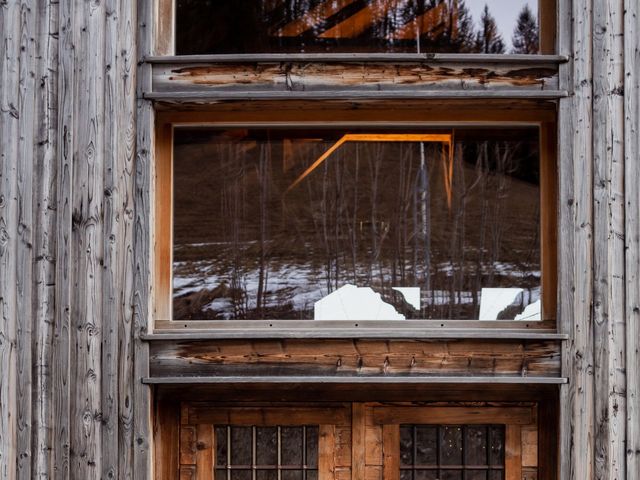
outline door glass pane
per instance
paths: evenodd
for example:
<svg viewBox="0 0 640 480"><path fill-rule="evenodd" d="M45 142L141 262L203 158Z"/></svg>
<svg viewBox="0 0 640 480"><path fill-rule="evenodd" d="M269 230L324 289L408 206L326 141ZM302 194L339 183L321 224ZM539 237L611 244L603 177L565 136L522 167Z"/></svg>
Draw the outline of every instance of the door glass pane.
<svg viewBox="0 0 640 480"><path fill-rule="evenodd" d="M483 129L445 129L430 131L402 131L299 129L288 130L177 128L174 139L173 192L173 319L241 320L264 319L367 320L437 319L540 320L540 182L538 135L537 128Z"/></svg>
<svg viewBox="0 0 640 480"><path fill-rule="evenodd" d="M176 0L176 54L251 53L279 52L300 53L344 52L400 52L421 53L425 52L502 53L522 53L529 54L538 52L538 0Z"/></svg>
<svg viewBox="0 0 640 480"><path fill-rule="evenodd" d="M279 426L267 427L226 425L215 427L216 445L216 461L215 478L223 480L252 478L255 471L255 480L317 480L318 458L318 435L319 431L317 426Z"/></svg>
<svg viewBox="0 0 640 480"><path fill-rule="evenodd" d="M505 466L503 453L490 458L490 451L503 452L505 430L502 425L400 425L400 478L408 480L422 479L455 480L490 480L502 478Z"/></svg>

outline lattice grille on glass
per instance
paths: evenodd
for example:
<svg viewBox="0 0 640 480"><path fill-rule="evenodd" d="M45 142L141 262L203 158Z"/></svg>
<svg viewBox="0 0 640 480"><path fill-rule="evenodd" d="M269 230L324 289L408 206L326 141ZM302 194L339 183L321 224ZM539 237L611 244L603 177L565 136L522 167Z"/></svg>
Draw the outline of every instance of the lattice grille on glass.
<svg viewBox="0 0 640 480"><path fill-rule="evenodd" d="M433 425L402 425L400 429L400 480L504 480L504 456L505 434L504 426L496 425L453 425L449 426Z"/></svg>
<svg viewBox="0 0 640 480"><path fill-rule="evenodd" d="M215 430L216 446L215 480L318 480L318 442L319 434L317 426L290 426L257 427L217 426Z"/></svg>

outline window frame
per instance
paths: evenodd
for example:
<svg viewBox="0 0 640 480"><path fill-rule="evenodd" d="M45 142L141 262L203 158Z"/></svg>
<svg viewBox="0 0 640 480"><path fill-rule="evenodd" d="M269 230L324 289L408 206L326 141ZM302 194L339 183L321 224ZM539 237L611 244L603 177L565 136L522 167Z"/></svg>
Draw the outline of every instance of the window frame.
<svg viewBox="0 0 640 480"><path fill-rule="evenodd" d="M154 0L156 13L155 44L155 55L170 56L175 55L176 5L177 0ZM540 46L538 55L551 55L556 54L557 50L558 3L563 0L538 0L538 18ZM325 54L302 54L306 58L319 60L326 56ZM241 59L242 55L231 54L214 55L212 56L233 58L237 60ZM370 54L362 53L348 54L357 57L366 58ZM251 57L270 56L274 54L268 53L266 54L246 54ZM378 55L391 56L395 54L382 53ZM455 55L468 55L466 54L451 54ZM480 56L484 54L470 54ZM510 54L500 54L506 56Z"/></svg>
<svg viewBox="0 0 640 480"><path fill-rule="evenodd" d="M154 284L153 309L154 331L213 331L239 338L308 336L329 338L358 336L387 337L393 332L394 338L431 338L457 331L460 335L515 338L527 338L526 331L530 330L532 335L556 333L557 303L557 155L555 112L533 109L526 111L514 113L499 113L484 109L452 113L447 112L448 101L435 111L427 113L428 119L421 118L419 108L395 115L380 110L374 114L364 109L353 112L341 112L347 119L335 118L331 111L321 113L321 104L293 115L273 109L271 121L241 108L231 113L216 112L214 108L198 112L158 111L156 117L156 153L154 190L158 192L155 203L154 242ZM543 321L494 321L440 319L436 320L405 320L401 322L373 321L261 320L212 321L208 320L172 320L173 289L172 285L173 225L173 130L175 126L250 127L283 127L305 123L326 125L325 117L334 118L331 126L378 126L391 123L395 126L428 127L436 125L467 126L472 125L499 126L533 125L539 127L540 155L540 196L541 294L543 309ZM305 119L296 120L291 116L301 116Z"/></svg>

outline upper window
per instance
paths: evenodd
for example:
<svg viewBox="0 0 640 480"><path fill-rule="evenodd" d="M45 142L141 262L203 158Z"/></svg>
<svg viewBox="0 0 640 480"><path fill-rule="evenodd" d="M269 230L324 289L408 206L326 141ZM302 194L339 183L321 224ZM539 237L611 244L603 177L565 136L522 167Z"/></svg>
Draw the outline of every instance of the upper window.
<svg viewBox="0 0 640 480"><path fill-rule="evenodd" d="M177 55L196 54L282 53L390 52L403 53L481 53L498 54L507 53L532 54L552 52L554 24L553 3L547 0L282 0L175 0L175 51Z"/></svg>
<svg viewBox="0 0 640 480"><path fill-rule="evenodd" d="M245 128L175 127L173 141L173 319L241 320L246 319L370 320L427 319L541 320L541 177L538 128L442 128L437 130L301 128Z"/></svg>

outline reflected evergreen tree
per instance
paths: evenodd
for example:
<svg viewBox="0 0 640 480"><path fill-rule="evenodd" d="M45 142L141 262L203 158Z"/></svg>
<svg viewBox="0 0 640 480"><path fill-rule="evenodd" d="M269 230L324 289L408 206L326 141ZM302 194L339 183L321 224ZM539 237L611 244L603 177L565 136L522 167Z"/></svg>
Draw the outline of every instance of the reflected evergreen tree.
<svg viewBox="0 0 640 480"><path fill-rule="evenodd" d="M474 51L475 37L475 31L472 17L464 0L457 0L457 19L456 30L451 39L452 52L468 53Z"/></svg>
<svg viewBox="0 0 640 480"><path fill-rule="evenodd" d="M489 11L488 5L485 4L480 23L480 29L476 35L475 50L477 53L496 54L500 54L505 53L505 45L494 18Z"/></svg>
<svg viewBox="0 0 640 480"><path fill-rule="evenodd" d="M520 54L534 54L538 53L539 45L539 34L537 21L527 4L525 5L519 15L512 39L513 47L513 53Z"/></svg>

